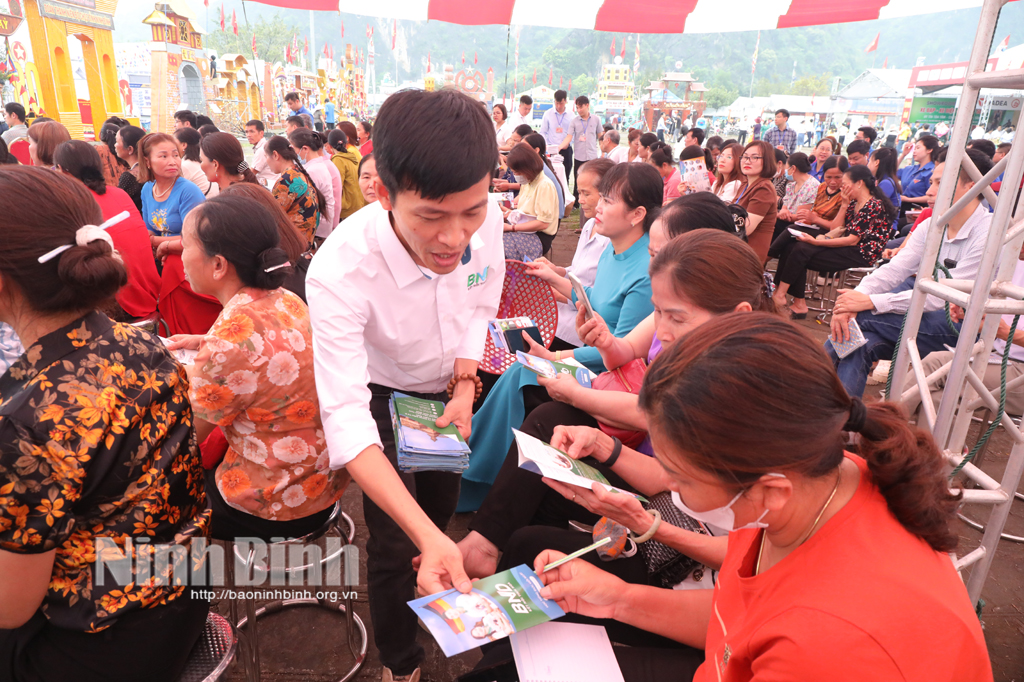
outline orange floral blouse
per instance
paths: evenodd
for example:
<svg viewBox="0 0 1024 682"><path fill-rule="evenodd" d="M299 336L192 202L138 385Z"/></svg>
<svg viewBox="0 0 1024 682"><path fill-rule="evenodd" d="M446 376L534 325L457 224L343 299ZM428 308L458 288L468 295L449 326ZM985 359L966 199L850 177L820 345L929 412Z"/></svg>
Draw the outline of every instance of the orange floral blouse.
<svg viewBox="0 0 1024 682"><path fill-rule="evenodd" d="M187 587L170 585L183 577L167 568L143 581L130 572L127 583L104 568L102 585L94 573L101 537L110 542L102 555L112 562L132 555L134 565L153 565L153 547L178 544L188 552L193 538L207 536L210 514L206 507L202 467L195 441L185 372L157 338L134 327L112 323L103 313L93 312L39 339L0 377L0 550L28 554L56 550L49 586L42 605L43 613L55 627L90 633L106 629L122 615L166 604L180 597Z"/></svg>
<svg viewBox="0 0 1024 682"><path fill-rule="evenodd" d="M191 371L190 397L196 416L221 427L230 446L216 473L217 488L229 506L267 520L284 521L307 517L336 503L350 478L344 470L331 471L314 380L312 334L308 309L299 297L285 289L267 290L244 288L231 299L201 343Z"/></svg>

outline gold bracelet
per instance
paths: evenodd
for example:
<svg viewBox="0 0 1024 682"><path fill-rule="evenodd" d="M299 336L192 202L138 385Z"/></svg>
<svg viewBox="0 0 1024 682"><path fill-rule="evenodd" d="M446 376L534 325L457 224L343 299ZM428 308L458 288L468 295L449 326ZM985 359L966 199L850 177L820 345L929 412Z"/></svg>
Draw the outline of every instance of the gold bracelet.
<svg viewBox="0 0 1024 682"><path fill-rule="evenodd" d="M560 350L555 352L555 362L560 362L561 360L561 352Z"/></svg>

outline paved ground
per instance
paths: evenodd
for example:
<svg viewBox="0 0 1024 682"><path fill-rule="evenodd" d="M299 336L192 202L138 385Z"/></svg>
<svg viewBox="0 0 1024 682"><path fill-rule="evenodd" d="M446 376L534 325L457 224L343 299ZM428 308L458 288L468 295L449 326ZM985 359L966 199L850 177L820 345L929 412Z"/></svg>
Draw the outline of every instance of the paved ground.
<svg viewBox="0 0 1024 682"><path fill-rule="evenodd" d="M270 616L260 624L263 679L272 682L338 680L351 666L352 658L345 647L344 618L323 611L300 608ZM999 547L983 597L986 603L983 622L997 682L1024 682L1024 590L1021 585L1024 572L1024 545L1003 542ZM446 659L426 633L420 631L420 640L429 654L424 665L424 679L439 682L453 680L476 663L480 654L473 652ZM993 437L983 468L997 477L1001 474L1010 446L1009 439L999 431ZM343 497L343 506L357 524L356 542L362 552L368 535L362 519L361 494L353 484ZM576 222L574 215L563 227L554 243L552 260L560 264L570 263L577 238L572 232ZM368 681L381 679L381 667L372 642L365 664L355 679ZM1024 504L1017 503L1007 527L1007 532L1024 536ZM360 585L355 606L356 611L370 628L365 585ZM461 514L453 520L449 533L456 541L464 535L470 514ZM976 546L981 534L963 525L961 548ZM812 320L800 323L823 342L827 334L826 327ZM226 677L230 680L245 679L237 662ZM226 602L218 602L215 607L222 613L227 614ZM364 554L360 574L365 577L365 558Z"/></svg>

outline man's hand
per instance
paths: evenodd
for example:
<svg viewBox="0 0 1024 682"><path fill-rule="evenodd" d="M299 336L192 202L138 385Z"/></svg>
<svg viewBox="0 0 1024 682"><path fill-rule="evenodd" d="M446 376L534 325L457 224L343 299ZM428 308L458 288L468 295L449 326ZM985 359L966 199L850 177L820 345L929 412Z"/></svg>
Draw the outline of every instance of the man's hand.
<svg viewBox="0 0 1024 682"><path fill-rule="evenodd" d="M849 326L849 321L855 318L855 314L845 313L839 313L833 312L830 325L831 329L831 338L834 342L839 343L847 341L850 337Z"/></svg>
<svg viewBox="0 0 1024 682"><path fill-rule="evenodd" d="M962 321L964 317L964 309L957 305L951 303L950 310L950 317L954 323L958 323ZM1000 331L1002 328L1002 322L1001 320ZM1009 328L1007 324L1006 330L1008 331Z"/></svg>
<svg viewBox="0 0 1024 682"><path fill-rule="evenodd" d="M424 546L422 554L414 559L413 566L418 570L417 584L420 595L428 595L454 588L463 593L469 593L473 587L464 568L462 553L451 539L439 532L436 539Z"/></svg>
<svg viewBox="0 0 1024 682"><path fill-rule="evenodd" d="M874 310L874 305L869 295L849 289L842 289L839 293L833 309L833 314L839 313L846 314L855 314L862 311Z"/></svg>
<svg viewBox="0 0 1024 682"><path fill-rule="evenodd" d="M470 437L472 424L472 410L474 390L459 396L458 394L448 402L442 415L434 423L439 428L444 428L451 424L455 424L463 438L468 441Z"/></svg>

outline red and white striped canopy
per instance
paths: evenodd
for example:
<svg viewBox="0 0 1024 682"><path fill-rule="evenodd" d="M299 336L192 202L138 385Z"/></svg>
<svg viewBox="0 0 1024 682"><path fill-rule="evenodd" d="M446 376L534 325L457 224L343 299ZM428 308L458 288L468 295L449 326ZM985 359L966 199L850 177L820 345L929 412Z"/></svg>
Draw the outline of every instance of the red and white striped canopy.
<svg viewBox="0 0 1024 682"><path fill-rule="evenodd" d="M982 0L592 0L572 0L560 3L549 0L343 0L254 0L265 4L290 8L332 11L408 20L435 20L464 25L510 24L596 30L620 33L704 33L760 30L894 18L982 6Z"/></svg>

